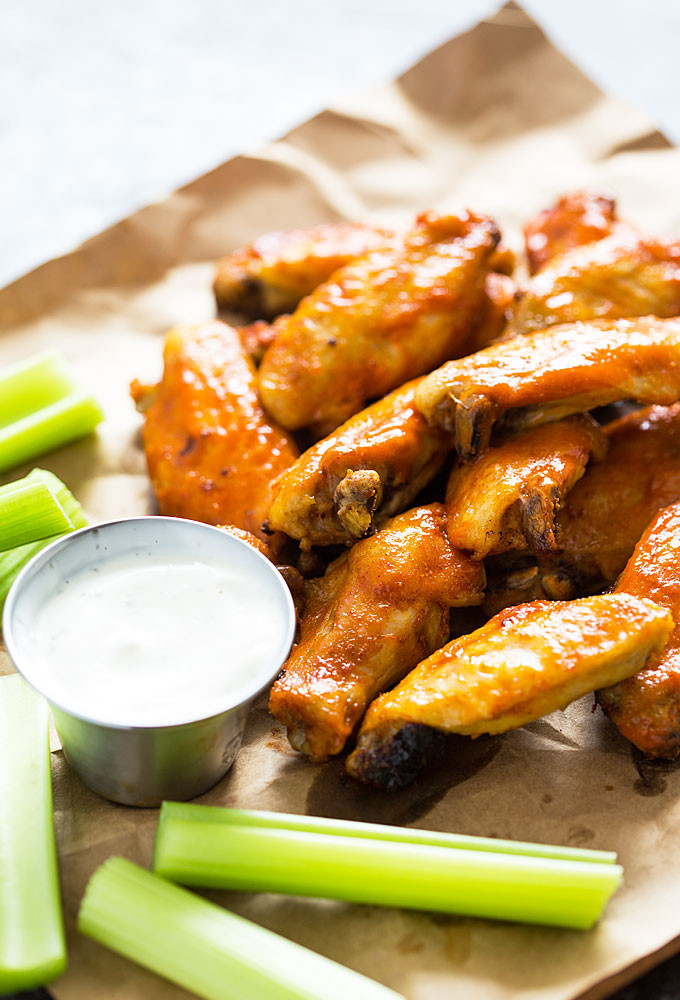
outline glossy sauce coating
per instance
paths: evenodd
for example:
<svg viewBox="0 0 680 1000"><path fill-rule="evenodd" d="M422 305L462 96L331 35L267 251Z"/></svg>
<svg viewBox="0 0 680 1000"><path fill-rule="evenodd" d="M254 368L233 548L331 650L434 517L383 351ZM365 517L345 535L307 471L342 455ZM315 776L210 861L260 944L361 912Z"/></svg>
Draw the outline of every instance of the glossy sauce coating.
<svg viewBox="0 0 680 1000"><path fill-rule="evenodd" d="M450 540L456 547L470 551L476 559L517 549L547 552L557 549L555 518L564 498L582 476L592 453L601 460L606 448L604 434L592 418L585 415L576 416L525 431L506 440L469 463L456 465L449 479L446 495L447 520Z"/></svg>
<svg viewBox="0 0 680 1000"><path fill-rule="evenodd" d="M671 317L680 314L680 243L667 243L630 234L624 235L616 234L606 239L573 249L554 258L532 278L514 308L508 330L509 334L523 334L561 323L569 323L594 319L613 319L648 315Z"/></svg>
<svg viewBox="0 0 680 1000"><path fill-rule="evenodd" d="M605 195L589 191L579 191L560 196L552 206L540 212L524 226L525 243L530 272L534 274L556 256L577 246L581 246L608 237L616 227L616 207L613 199Z"/></svg>
<svg viewBox="0 0 680 1000"><path fill-rule="evenodd" d="M317 760L340 752L373 697L403 676L449 637L449 608L480 604L485 581L483 567L452 547L447 538L443 505L434 504L414 509L391 520L376 535L359 542L330 565L325 575L305 584L305 610L300 623L300 639L272 690L270 704L272 714L286 725L292 746Z"/></svg>
<svg viewBox="0 0 680 1000"><path fill-rule="evenodd" d="M304 547L352 542L406 507L438 471L454 446L449 434L429 425L413 405L416 379L357 414L330 435L305 452L276 482L269 518L269 525L301 541ZM376 477L375 489L371 489L371 476L366 476L363 490L361 481L353 483L356 507L349 518L341 505L339 488L350 473L369 473Z"/></svg>
<svg viewBox="0 0 680 1000"><path fill-rule="evenodd" d="M659 657L633 677L598 692L598 701L623 735L649 756L673 758L680 754L680 504L676 504L660 512L638 543L616 586L616 592L648 598L669 611L674 619L675 627L665 648Z"/></svg>
<svg viewBox="0 0 680 1000"><path fill-rule="evenodd" d="M347 762L351 775L371 782L382 767L400 729L408 725L421 724L446 732L473 736L515 729L562 707L604 684L614 683L637 672L664 647L673 626L671 614L654 603L624 594L609 594L568 602L535 602L504 610L477 631L455 640L432 654L390 691L377 699L369 708L360 731L356 749Z"/></svg>
<svg viewBox="0 0 680 1000"><path fill-rule="evenodd" d="M176 328L167 334L164 351L164 374L159 385L150 390L133 383L132 394L145 408L143 437L149 471L160 513L202 521L216 525L229 523L254 533L274 552L284 540L261 531L269 509L271 481L297 458L297 449L291 438L268 420L258 400L253 369L243 349L237 331L223 323L216 321L197 326Z"/></svg>
<svg viewBox="0 0 680 1000"><path fill-rule="evenodd" d="M536 425L619 400L634 399L640 402L671 404L680 397L680 320L644 317L634 320L596 321L556 326L486 348L473 356L449 362L423 379L416 391L416 406L430 421L456 433L456 448L465 459L486 450L494 423L503 416L507 425L517 428Z"/></svg>
<svg viewBox="0 0 680 1000"><path fill-rule="evenodd" d="M583 477L567 496L557 517L558 549L552 556L540 558L532 567L488 566L490 580L484 607L492 614L500 608L543 597L563 599L602 589L615 581L624 568L642 534L660 509L680 499L680 404L669 407L651 406L627 415L605 426L608 453L600 463L590 463Z"/></svg>
<svg viewBox="0 0 680 1000"><path fill-rule="evenodd" d="M259 387L263 405L282 426L292 429L314 426L329 432L362 408L366 400L374 399L461 352L482 299L489 258L499 236L491 220L471 215L440 216L430 213L419 217L415 228L388 247L375 250L345 266L301 302L294 314L275 321L276 337L259 368Z"/></svg>
<svg viewBox="0 0 680 1000"><path fill-rule="evenodd" d="M219 260L214 283L214 291L218 308L239 312L252 319L272 319L280 314L294 310L300 301L339 268L372 249L385 245L394 236L391 231L370 224L354 223L335 223L304 229L271 232L261 235L252 243L236 250Z"/></svg>

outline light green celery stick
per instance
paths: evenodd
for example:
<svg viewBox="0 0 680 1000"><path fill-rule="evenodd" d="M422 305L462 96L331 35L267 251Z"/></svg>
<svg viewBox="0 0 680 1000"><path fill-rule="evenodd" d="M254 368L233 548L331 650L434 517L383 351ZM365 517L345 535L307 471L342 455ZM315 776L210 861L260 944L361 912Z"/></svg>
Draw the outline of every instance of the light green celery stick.
<svg viewBox="0 0 680 1000"><path fill-rule="evenodd" d="M17 992L38 987L60 975L67 964L60 902L53 826L47 707L42 698L30 688L17 673L0 678L0 849L0 993Z"/></svg>
<svg viewBox="0 0 680 1000"><path fill-rule="evenodd" d="M41 541L21 546L0 554L0 611L1 611L12 583L23 567L54 538L48 538ZM57 476L47 470L35 469L24 479L31 482L43 481L53 492L75 529L87 526L88 522L79 503Z"/></svg>
<svg viewBox="0 0 680 1000"><path fill-rule="evenodd" d="M616 865L465 850L394 841L384 841L225 823L205 823L183 819L164 813L160 819L156 837L153 868L157 874L188 885L330 898L363 903L440 911L484 917L588 929L598 920L609 898L621 882L622 869Z"/></svg>
<svg viewBox="0 0 680 1000"><path fill-rule="evenodd" d="M365 977L161 879L125 859L114 856L104 863L91 878L79 911L78 928L84 934L208 1000L358 1000L404 1000L399 994Z"/></svg>
<svg viewBox="0 0 680 1000"><path fill-rule="evenodd" d="M24 479L0 487L0 551L6 550L73 530L73 525L63 509L53 491L45 481L38 479L30 480Z"/></svg>
<svg viewBox="0 0 680 1000"><path fill-rule="evenodd" d="M62 446L91 433L104 416L95 398L85 393L75 392L12 423L0 428L0 473L46 452Z"/></svg>
<svg viewBox="0 0 680 1000"><path fill-rule="evenodd" d="M161 811L161 821L172 818L201 823L229 824L291 830L313 833L444 847L506 854L612 864L616 862L615 852L556 846L465 835L311 816L207 806L186 803L164 802Z"/></svg>
<svg viewBox="0 0 680 1000"><path fill-rule="evenodd" d="M55 352L42 352L16 364L0 368L0 428L24 418L34 412L54 403L75 391L76 387L60 355Z"/></svg>

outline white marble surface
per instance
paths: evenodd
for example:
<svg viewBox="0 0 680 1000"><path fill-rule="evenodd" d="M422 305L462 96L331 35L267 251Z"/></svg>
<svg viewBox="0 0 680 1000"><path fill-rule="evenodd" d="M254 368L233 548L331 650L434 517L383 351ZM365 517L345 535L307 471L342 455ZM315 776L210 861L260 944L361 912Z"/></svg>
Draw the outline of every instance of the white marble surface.
<svg viewBox="0 0 680 1000"><path fill-rule="evenodd" d="M431 49L497 8L496 0L263 0L118 0L113 4L87 0L0 0L0 285L62 252L150 200L154 200L239 151L275 137L347 92L395 75ZM680 143L680 3L674 0L529 0L524 4L560 47L605 89L647 110L672 139Z"/></svg>

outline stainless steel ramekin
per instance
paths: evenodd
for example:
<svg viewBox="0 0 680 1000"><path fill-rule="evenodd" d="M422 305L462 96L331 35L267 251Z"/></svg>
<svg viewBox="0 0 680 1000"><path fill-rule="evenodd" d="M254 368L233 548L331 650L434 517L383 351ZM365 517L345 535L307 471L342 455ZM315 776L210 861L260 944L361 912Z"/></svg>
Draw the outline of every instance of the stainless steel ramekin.
<svg viewBox="0 0 680 1000"><path fill-rule="evenodd" d="M90 788L113 801L136 806L156 806L165 799L185 800L197 796L214 785L229 769L241 744L248 711L255 699L275 678L290 651L295 629L295 611L288 588L274 566L254 548L221 530L199 522L163 517L140 517L109 522L74 532L46 547L20 573L7 598L2 622L5 644L16 668L48 701L67 761ZM31 625L37 610L69 575L110 558L149 550L168 559L188 556L214 566L227 564L264 579L285 611L286 627L275 655L254 677L252 690L235 700L227 695L210 718L189 718L172 726L123 726L78 714L50 694L49 685L34 679L31 660Z"/></svg>

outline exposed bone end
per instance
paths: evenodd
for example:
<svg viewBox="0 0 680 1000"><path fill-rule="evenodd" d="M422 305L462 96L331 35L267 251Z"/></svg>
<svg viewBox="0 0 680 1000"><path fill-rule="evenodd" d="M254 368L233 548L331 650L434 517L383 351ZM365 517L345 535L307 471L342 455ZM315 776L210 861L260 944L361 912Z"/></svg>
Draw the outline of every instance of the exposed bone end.
<svg viewBox="0 0 680 1000"><path fill-rule="evenodd" d="M336 488L333 496L334 512L351 538L361 538L366 536L372 526L375 513L382 499L383 489L379 474L374 469L349 470Z"/></svg>
<svg viewBox="0 0 680 1000"><path fill-rule="evenodd" d="M399 791L412 783L424 767L443 753L448 742L447 735L426 725L408 723L402 726L390 725L376 728L360 735L357 747L349 757L346 766L349 775L360 781L391 792Z"/></svg>
<svg viewBox="0 0 680 1000"><path fill-rule="evenodd" d="M464 400L460 399L456 401L455 421L456 448L462 460L468 461L476 457L488 448L491 435L496 416L496 409L493 403L484 395L472 395Z"/></svg>
<svg viewBox="0 0 680 1000"><path fill-rule="evenodd" d="M543 554L553 552L557 547L555 529L555 519L559 506L559 491L553 488L548 495L541 492L532 493L520 499L520 518L522 531L529 547L534 552Z"/></svg>

